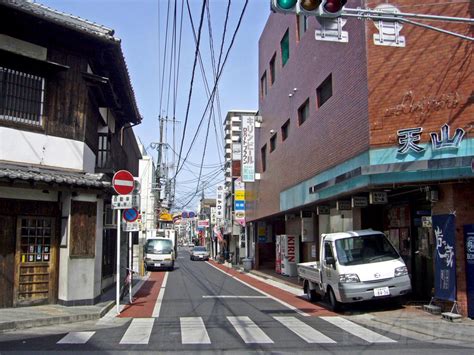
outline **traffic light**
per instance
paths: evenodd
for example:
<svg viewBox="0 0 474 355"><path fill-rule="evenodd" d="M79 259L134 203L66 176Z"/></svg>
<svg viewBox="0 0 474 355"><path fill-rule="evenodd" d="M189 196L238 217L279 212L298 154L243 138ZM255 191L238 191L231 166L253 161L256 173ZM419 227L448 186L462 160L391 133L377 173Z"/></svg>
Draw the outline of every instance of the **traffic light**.
<svg viewBox="0 0 474 355"><path fill-rule="evenodd" d="M347 1L348 0L271 0L271 7L274 12L287 13L292 13L317 16L318 17L339 17Z"/></svg>

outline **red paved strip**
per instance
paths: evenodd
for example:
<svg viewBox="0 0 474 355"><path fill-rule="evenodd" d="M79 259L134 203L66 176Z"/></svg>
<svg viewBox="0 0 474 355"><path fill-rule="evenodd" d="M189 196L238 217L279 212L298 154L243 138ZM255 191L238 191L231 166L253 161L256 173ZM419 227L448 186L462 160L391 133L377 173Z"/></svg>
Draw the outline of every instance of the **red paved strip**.
<svg viewBox="0 0 474 355"><path fill-rule="evenodd" d="M152 272L148 280L144 282L142 286L135 295L133 303L125 306L119 317L138 318L148 318L152 317L154 307L165 276L165 272Z"/></svg>
<svg viewBox="0 0 474 355"><path fill-rule="evenodd" d="M210 263L228 274L233 276L270 295L312 316L335 316L337 314L288 292L277 287L273 286L230 268L227 267L212 260L209 260Z"/></svg>

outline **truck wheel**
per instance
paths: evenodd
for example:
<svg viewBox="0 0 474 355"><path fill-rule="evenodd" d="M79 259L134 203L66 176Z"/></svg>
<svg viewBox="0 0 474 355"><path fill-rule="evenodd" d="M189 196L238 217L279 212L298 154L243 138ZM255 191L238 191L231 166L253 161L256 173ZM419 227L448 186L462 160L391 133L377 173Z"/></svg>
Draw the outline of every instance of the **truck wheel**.
<svg viewBox="0 0 474 355"><path fill-rule="evenodd" d="M318 295L314 289L312 290L310 289L309 284L306 280L304 287L304 291L308 300L311 302L317 301L318 299Z"/></svg>
<svg viewBox="0 0 474 355"><path fill-rule="evenodd" d="M328 297L330 305L331 310L334 311L338 311L341 307L341 306L340 302L338 302L332 289L333 288L329 288L328 291Z"/></svg>

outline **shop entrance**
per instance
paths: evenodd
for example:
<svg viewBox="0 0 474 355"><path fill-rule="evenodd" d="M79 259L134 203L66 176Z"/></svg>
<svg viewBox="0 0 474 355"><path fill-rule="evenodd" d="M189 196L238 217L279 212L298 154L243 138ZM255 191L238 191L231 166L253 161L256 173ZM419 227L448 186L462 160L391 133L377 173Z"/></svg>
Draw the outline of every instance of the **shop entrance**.
<svg viewBox="0 0 474 355"><path fill-rule="evenodd" d="M15 218L12 216L0 216L0 295L0 308L13 307L14 280L15 260Z"/></svg>

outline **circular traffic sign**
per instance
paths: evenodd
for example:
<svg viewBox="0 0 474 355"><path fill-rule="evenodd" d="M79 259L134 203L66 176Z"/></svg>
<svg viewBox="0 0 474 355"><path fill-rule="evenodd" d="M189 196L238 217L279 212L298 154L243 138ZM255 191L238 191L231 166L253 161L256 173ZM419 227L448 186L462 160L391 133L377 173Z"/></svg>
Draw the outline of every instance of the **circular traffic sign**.
<svg viewBox="0 0 474 355"><path fill-rule="evenodd" d="M134 222L138 219L139 213L137 209L135 208L131 208L129 209L125 209L123 213L123 219L128 222Z"/></svg>
<svg viewBox="0 0 474 355"><path fill-rule="evenodd" d="M116 172L113 177L112 182L113 187L118 194L122 195L126 195L131 193L134 189L134 178L132 174L128 171L124 170L119 170L121 171Z"/></svg>

